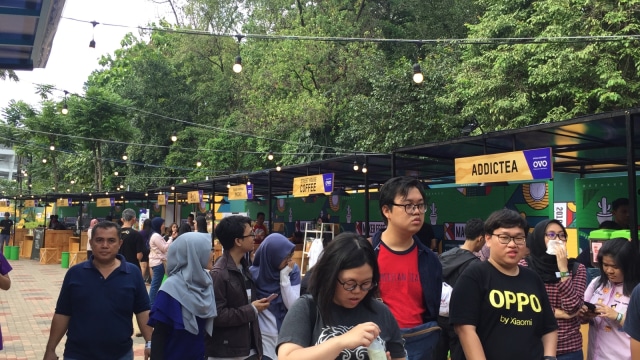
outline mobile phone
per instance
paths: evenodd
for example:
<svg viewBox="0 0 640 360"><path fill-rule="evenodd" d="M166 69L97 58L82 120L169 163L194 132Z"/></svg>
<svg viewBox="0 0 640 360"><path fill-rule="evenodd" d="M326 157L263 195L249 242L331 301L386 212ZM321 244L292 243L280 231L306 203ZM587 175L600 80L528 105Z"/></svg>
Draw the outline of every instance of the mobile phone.
<svg viewBox="0 0 640 360"><path fill-rule="evenodd" d="M278 298L278 294L276 293L274 293L270 295L266 298L269 301L271 301L275 299L277 296Z"/></svg>
<svg viewBox="0 0 640 360"><path fill-rule="evenodd" d="M586 306L587 306L589 312L595 312L596 308L597 307L593 304L585 301L584 304Z"/></svg>

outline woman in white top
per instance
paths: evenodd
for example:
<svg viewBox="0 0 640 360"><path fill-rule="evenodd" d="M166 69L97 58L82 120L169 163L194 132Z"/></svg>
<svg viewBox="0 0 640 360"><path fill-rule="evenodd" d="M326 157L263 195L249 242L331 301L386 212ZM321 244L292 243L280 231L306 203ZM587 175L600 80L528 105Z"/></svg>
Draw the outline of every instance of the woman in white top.
<svg viewBox="0 0 640 360"><path fill-rule="evenodd" d="M163 279L165 272L163 261L166 260L167 253L169 246L173 241L172 237L166 242L162 235L164 228L164 219L157 217L151 220L152 224L151 226L153 231L149 243L150 247L149 260L149 265L152 270L152 279L149 293L150 305L152 306Z"/></svg>
<svg viewBox="0 0 640 360"><path fill-rule="evenodd" d="M90 225L87 231L87 260L91 257L92 253L92 249L90 243L92 231L92 229L97 223L98 225L98 220L96 219L92 219L90 223Z"/></svg>
<svg viewBox="0 0 640 360"><path fill-rule="evenodd" d="M298 266L292 259L295 245L280 233L274 233L267 236L258 247L250 270L257 289L257 298L269 298L269 296L277 296L271 300L269 307L258 315L259 324L262 337L264 359L277 360L276 347L279 331L287 311L300 296L300 270Z"/></svg>

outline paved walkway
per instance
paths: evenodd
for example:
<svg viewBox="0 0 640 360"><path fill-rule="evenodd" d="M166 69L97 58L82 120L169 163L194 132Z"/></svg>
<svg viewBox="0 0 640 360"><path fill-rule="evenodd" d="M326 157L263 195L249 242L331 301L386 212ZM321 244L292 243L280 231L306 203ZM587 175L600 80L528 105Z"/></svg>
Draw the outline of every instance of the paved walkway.
<svg viewBox="0 0 640 360"><path fill-rule="evenodd" d="M11 289L7 291L0 291L0 321L4 342L4 350L0 351L0 360L35 360L42 359L49 334L50 325L57 299L66 270L57 265L42 265L33 260L21 259L18 261L10 260L13 270L10 274L12 281ZM144 340L140 337L133 337L134 343L135 360L143 359ZM57 355L62 359L65 337L57 348Z"/></svg>

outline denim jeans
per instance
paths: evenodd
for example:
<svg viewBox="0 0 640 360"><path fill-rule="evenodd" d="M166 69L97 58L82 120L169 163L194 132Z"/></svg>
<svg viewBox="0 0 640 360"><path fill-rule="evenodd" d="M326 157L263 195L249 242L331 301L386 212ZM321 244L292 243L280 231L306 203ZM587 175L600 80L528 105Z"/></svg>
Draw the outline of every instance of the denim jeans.
<svg viewBox="0 0 640 360"><path fill-rule="evenodd" d="M578 351L567 353L561 355L557 355L557 360L583 360L584 358L583 352L582 350L578 350Z"/></svg>
<svg viewBox="0 0 640 360"><path fill-rule="evenodd" d="M153 275L150 288L149 293L150 306L153 306L154 301L163 279L165 271L163 263L162 264L152 267L152 273Z"/></svg>
<svg viewBox="0 0 640 360"><path fill-rule="evenodd" d="M405 349L407 353L407 360L432 360L435 347L439 340L441 330L435 320L430 322L426 323L410 329L400 329L405 342ZM419 335L412 336L412 334L436 327L433 331L423 333Z"/></svg>
<svg viewBox="0 0 640 360"><path fill-rule="evenodd" d="M130 349L125 355L117 359L113 359L116 360L133 360L134 358L134 354L133 349ZM77 360L77 359L64 356L63 360Z"/></svg>
<svg viewBox="0 0 640 360"><path fill-rule="evenodd" d="M10 234L0 234L0 241L2 246L6 246L9 245L10 239Z"/></svg>

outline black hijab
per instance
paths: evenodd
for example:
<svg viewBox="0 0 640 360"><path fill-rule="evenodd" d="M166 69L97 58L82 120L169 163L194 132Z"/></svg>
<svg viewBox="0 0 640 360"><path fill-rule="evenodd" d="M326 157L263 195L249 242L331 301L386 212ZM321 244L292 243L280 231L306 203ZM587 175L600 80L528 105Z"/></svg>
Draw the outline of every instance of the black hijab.
<svg viewBox="0 0 640 360"><path fill-rule="evenodd" d="M557 264L557 260L555 255L550 255L546 253L547 249L545 242L545 237L546 229L550 223L555 223L559 225L566 234L566 229L558 220L543 220L536 225L532 234L527 237L527 247L529 248L530 254L525 260L527 261L528 267L535 271L542 279L544 283L556 283L561 280L555 275L559 270ZM572 269L575 259L568 259L568 269Z"/></svg>

